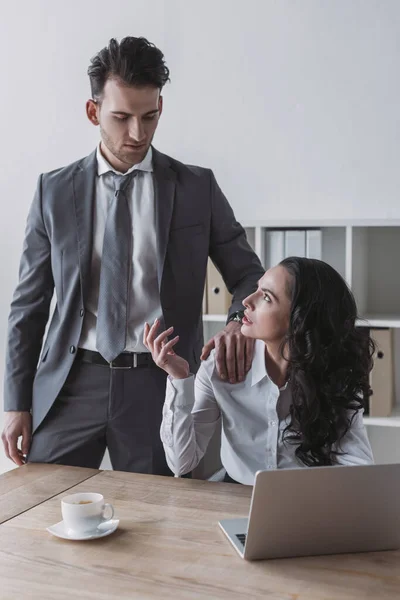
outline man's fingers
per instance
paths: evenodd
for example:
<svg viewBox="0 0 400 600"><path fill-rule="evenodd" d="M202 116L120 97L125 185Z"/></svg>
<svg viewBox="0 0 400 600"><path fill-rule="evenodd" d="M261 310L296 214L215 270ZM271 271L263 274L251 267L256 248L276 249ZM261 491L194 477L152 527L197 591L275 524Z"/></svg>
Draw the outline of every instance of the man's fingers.
<svg viewBox="0 0 400 600"><path fill-rule="evenodd" d="M240 382L244 380L245 376L245 347L246 349L245 341L241 335L236 341L235 349L236 351L236 363L237 381Z"/></svg>
<svg viewBox="0 0 400 600"><path fill-rule="evenodd" d="M225 361L227 369L227 375L230 383L237 383L236 362L236 343L237 343L236 339L228 336L225 340Z"/></svg>
<svg viewBox="0 0 400 600"><path fill-rule="evenodd" d="M2 440L5 454L7 458L11 460L11 456L10 455L8 439L6 437L3 432L2 436Z"/></svg>
<svg viewBox="0 0 400 600"><path fill-rule="evenodd" d="M21 447L22 455L25 456L29 453L29 451L31 443L31 430L25 430L23 431L22 438L22 442Z"/></svg>
<svg viewBox="0 0 400 600"><path fill-rule="evenodd" d="M5 413L5 423L2 438L5 454L9 458L17 465L20 466L25 463L24 454L28 453L31 441L32 423L32 418L29 411L10 411ZM20 449L18 445L20 437L22 437L22 448Z"/></svg>
<svg viewBox="0 0 400 600"><path fill-rule="evenodd" d="M240 331L240 325L229 323L227 327L208 342L204 349L200 359L204 360L209 354L213 346L215 347L215 355L217 371L221 379L229 379L230 383L236 383L244 380L248 371L250 370L252 362L254 347L254 340L247 340Z"/></svg>
<svg viewBox="0 0 400 600"><path fill-rule="evenodd" d="M215 342L215 359L216 363L217 371L222 380L228 380L228 373L226 363L226 350L225 343L218 337Z"/></svg>
<svg viewBox="0 0 400 600"><path fill-rule="evenodd" d="M18 450L17 443L17 438L13 437L9 439L9 451L10 457L13 462L19 466L23 465L23 461L21 456L22 452Z"/></svg>
<svg viewBox="0 0 400 600"><path fill-rule="evenodd" d="M213 337L203 348L201 356L201 360L205 360L209 355L212 349L215 348L215 356L217 371L221 379L228 380L232 383L244 380L247 372L250 370L253 356L254 340L247 340L241 333L239 327L236 331L232 328Z"/></svg>
<svg viewBox="0 0 400 600"><path fill-rule="evenodd" d="M25 464L26 464L26 458L24 454L23 455L22 450L18 449L18 454L20 458L22 465ZM20 464L19 466L21 466Z"/></svg>
<svg viewBox="0 0 400 600"><path fill-rule="evenodd" d="M210 354L210 353L215 346L215 342L213 337L208 343L203 346L202 352L200 358L202 360L206 360Z"/></svg>

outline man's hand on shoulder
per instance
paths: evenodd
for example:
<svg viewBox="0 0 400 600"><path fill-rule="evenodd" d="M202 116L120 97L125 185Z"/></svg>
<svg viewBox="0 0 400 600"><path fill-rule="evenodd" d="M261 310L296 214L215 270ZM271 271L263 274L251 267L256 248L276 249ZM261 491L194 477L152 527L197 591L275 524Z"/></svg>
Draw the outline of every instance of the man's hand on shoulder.
<svg viewBox="0 0 400 600"><path fill-rule="evenodd" d="M4 428L2 434L2 439L6 456L12 460L15 464L19 466L23 465L26 461L25 457L28 454L31 442L32 426L32 419L30 411L8 411L4 413ZM21 448L18 447L18 441L20 437L22 437Z"/></svg>
<svg viewBox="0 0 400 600"><path fill-rule="evenodd" d="M244 380L246 375L251 367L254 350L254 340L246 337L241 333L241 323L235 321L231 321L226 325L224 329L212 338L203 348L201 356L201 360L207 359L210 354L211 350L215 348L216 362L217 370L221 379L229 381L231 383L236 383Z"/></svg>

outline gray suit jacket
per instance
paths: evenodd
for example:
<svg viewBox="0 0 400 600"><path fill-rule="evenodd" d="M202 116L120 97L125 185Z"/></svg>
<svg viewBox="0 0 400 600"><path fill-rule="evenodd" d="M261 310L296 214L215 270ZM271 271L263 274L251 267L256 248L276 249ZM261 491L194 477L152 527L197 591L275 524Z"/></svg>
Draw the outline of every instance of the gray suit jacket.
<svg viewBox="0 0 400 600"><path fill-rule="evenodd" d="M10 312L4 390L5 410L32 410L34 430L40 425L61 390L75 358L81 332L86 299L90 285L93 215L97 163L94 151L91 155L64 168L40 176L36 192L28 218L19 275L19 283L14 294ZM202 328L202 300L208 256L212 258L233 295L232 312L241 309L243 298L254 290L263 270L258 258L247 243L244 232L210 170L185 165L153 149L159 291L165 327L174 326L181 339L176 350L188 360L193 373L197 370L203 341ZM57 301L46 340L42 343L54 289Z"/></svg>

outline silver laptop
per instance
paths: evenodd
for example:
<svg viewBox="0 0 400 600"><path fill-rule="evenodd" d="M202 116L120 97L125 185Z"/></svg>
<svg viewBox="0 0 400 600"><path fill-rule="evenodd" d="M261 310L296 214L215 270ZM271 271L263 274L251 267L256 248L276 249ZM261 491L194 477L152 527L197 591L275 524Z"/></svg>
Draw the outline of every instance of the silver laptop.
<svg viewBox="0 0 400 600"><path fill-rule="evenodd" d="M221 520L219 525L241 557L247 560L356 552L400 549L400 464L385 465L317 467L256 472L249 517Z"/></svg>

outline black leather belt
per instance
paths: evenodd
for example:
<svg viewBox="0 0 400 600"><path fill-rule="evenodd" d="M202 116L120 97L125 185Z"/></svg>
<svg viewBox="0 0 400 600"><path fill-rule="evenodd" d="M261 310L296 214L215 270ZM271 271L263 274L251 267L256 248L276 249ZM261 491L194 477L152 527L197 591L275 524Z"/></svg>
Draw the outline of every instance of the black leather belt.
<svg viewBox="0 0 400 600"><path fill-rule="evenodd" d="M112 369L127 369L149 367L157 367L154 362L150 353L133 353L125 352L116 357L111 363L107 362L98 352L79 348L77 352L76 360L84 362L108 367Z"/></svg>

